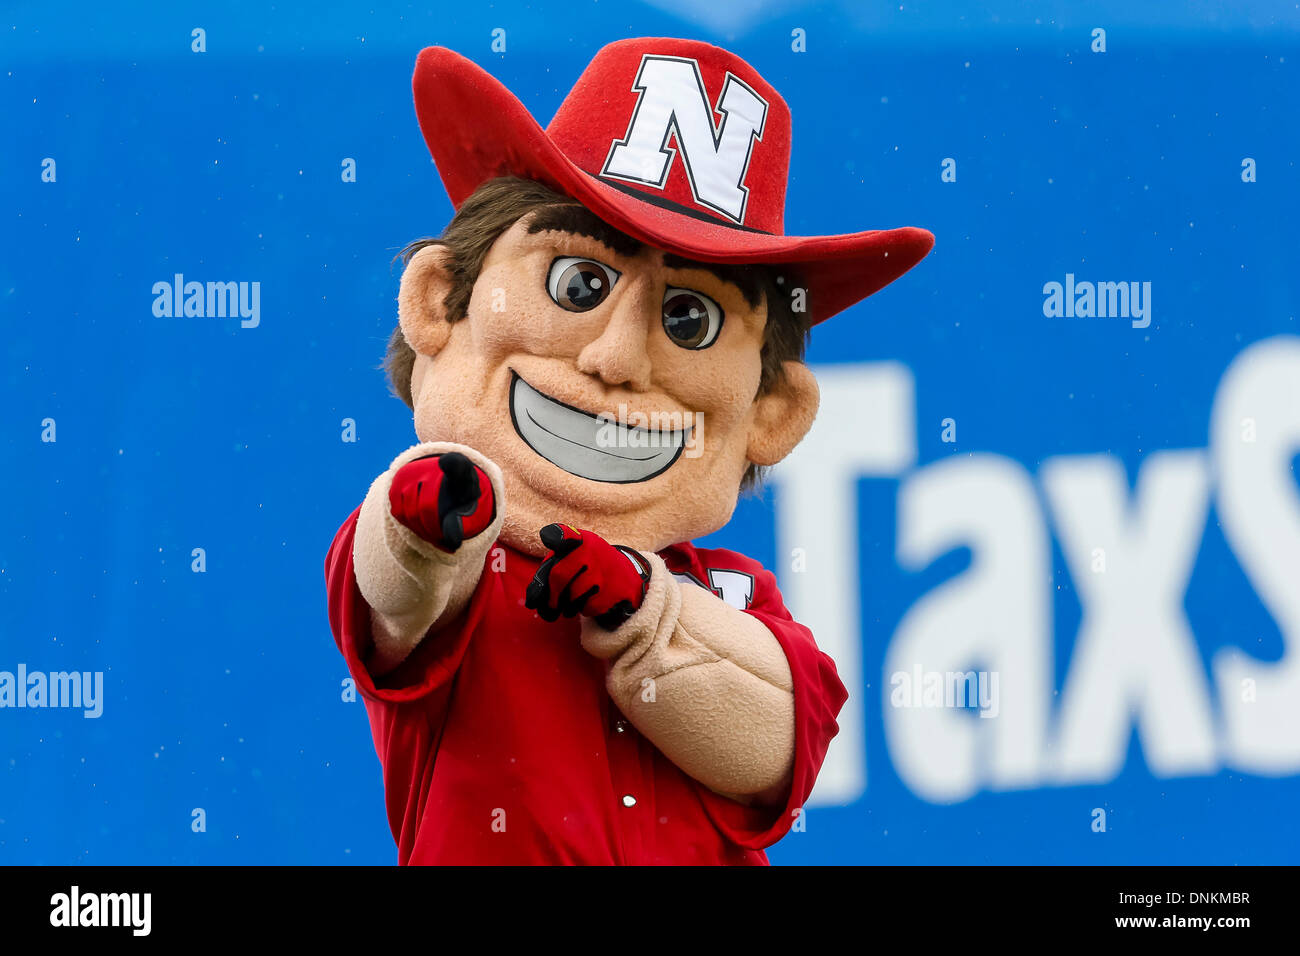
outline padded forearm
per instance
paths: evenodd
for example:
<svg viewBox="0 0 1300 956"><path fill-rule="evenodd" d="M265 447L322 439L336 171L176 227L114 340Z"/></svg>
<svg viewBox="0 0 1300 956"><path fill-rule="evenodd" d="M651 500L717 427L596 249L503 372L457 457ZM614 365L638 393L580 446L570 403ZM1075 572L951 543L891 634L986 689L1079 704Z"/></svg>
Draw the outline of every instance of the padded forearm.
<svg viewBox="0 0 1300 956"><path fill-rule="evenodd" d="M743 797L770 794L787 783L794 757L794 712L791 670L779 642L761 622L695 584L676 582L657 555L645 553L652 566L651 581L641 608L614 632L606 631L590 619L583 618L582 642L587 651L610 662L606 689L627 718L683 771L720 794Z"/></svg>
<svg viewBox="0 0 1300 956"><path fill-rule="evenodd" d="M421 443L403 452L371 485L358 517L353 556L357 583L372 613L372 649L368 664L373 673L381 675L401 663L432 628L452 618L464 608L479 581L486 557L499 534L505 510L501 473L495 464L471 448L453 443ZM496 503L496 516L488 528L449 553L419 537L392 516L388 492L398 468L419 457L458 451L484 470L490 478Z"/></svg>

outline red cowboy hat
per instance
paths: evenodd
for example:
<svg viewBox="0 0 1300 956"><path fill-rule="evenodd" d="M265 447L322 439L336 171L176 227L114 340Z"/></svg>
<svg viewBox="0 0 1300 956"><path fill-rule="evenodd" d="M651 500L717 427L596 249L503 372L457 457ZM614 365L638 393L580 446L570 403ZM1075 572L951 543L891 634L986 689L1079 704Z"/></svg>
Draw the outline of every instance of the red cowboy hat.
<svg viewBox="0 0 1300 956"><path fill-rule="evenodd" d="M811 324L816 324L879 290L919 262L934 245L931 232L912 227L816 237L785 236L783 218L791 133L790 110L779 94L739 57L707 43L677 39L639 38L615 42L598 51L545 131L501 83L468 59L444 48L430 47L419 53L412 81L420 128L455 208L486 180L508 175L536 180L576 199L614 227L650 245L699 261L730 263L789 263L807 282Z"/></svg>

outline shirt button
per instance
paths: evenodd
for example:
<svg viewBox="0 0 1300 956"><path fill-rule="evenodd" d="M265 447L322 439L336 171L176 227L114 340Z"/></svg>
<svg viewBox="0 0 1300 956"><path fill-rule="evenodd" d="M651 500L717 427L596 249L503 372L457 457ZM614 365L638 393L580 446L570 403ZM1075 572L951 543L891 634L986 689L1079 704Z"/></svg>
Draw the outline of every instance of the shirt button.
<svg viewBox="0 0 1300 956"><path fill-rule="evenodd" d="M614 729L616 733L623 734L626 730L627 724L626 720L621 719L616 721Z"/></svg>
<svg viewBox="0 0 1300 956"><path fill-rule="evenodd" d="M630 795L624 795L622 798L622 802L624 806L630 808L634 806L637 802L634 796Z"/></svg>

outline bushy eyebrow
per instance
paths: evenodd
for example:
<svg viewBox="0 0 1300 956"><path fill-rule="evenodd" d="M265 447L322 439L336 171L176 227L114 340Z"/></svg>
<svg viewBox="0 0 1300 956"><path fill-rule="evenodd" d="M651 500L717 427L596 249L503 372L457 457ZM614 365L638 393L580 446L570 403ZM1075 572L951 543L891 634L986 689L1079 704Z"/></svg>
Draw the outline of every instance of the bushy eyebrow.
<svg viewBox="0 0 1300 956"><path fill-rule="evenodd" d="M576 204L558 204L541 207L533 215L528 226L528 234L550 231L565 232L587 237L607 246L620 256L633 257L644 247L642 243L609 225L584 206Z"/></svg>
<svg viewBox="0 0 1300 956"><path fill-rule="evenodd" d="M586 237L602 244L621 256L633 257L644 248L644 244L610 225L586 207L576 203L543 206L533 213L528 225L528 234L552 231L569 233ZM697 269L710 272L721 281L736 286L751 307L756 307L763 299L763 268L749 265L698 262L670 253L664 253L663 262L666 267L676 269Z"/></svg>
<svg viewBox="0 0 1300 956"><path fill-rule="evenodd" d="M698 269L710 272L722 281L736 286L751 307L756 307L763 299L763 279L762 268L750 265L717 263L705 263L692 260L669 253L664 253L663 262L666 267L677 269Z"/></svg>

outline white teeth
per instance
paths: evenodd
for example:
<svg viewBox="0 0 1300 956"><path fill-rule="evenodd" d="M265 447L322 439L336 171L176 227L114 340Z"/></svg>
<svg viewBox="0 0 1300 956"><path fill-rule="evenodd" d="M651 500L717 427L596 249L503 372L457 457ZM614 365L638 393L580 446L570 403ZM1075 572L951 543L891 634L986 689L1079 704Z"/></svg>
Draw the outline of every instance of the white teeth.
<svg viewBox="0 0 1300 956"><path fill-rule="evenodd" d="M596 481L615 483L633 483L647 480L661 473L676 461L685 446L689 428L663 432L635 428L572 408L545 395L514 374L511 386L510 405L512 419L517 433L538 454L570 474Z"/></svg>

